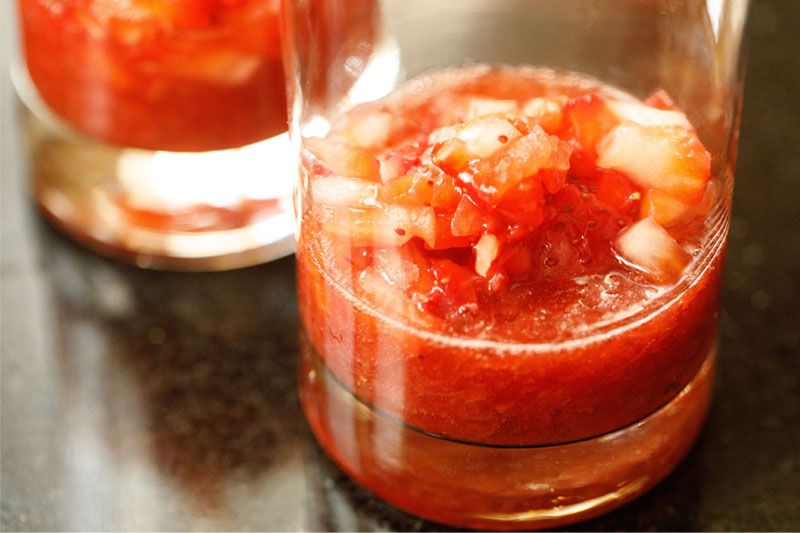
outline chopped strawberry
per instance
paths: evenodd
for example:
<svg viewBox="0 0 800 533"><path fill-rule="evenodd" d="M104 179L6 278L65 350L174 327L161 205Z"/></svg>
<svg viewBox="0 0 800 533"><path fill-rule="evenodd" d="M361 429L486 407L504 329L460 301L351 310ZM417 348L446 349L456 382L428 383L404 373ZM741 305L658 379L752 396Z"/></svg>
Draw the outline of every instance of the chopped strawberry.
<svg viewBox="0 0 800 533"><path fill-rule="evenodd" d="M616 117L620 123L626 121L632 121L644 126L679 126L691 130L692 128L691 124L682 112L674 110L664 110L652 107L636 102L626 102L609 100L607 106Z"/></svg>
<svg viewBox="0 0 800 533"><path fill-rule="evenodd" d="M626 176L619 172L609 169L596 169L595 173L599 176L596 194L599 201L617 210L621 213L631 213L640 203L642 197L640 189L631 182Z"/></svg>
<svg viewBox="0 0 800 533"><path fill-rule="evenodd" d="M506 193L496 207L497 212L502 216L505 221L513 224L518 228L530 232L539 226L543 220L542 206L545 196L540 171L540 173L531 178L524 180ZM566 178L562 177L561 182Z"/></svg>
<svg viewBox="0 0 800 533"><path fill-rule="evenodd" d="M605 98L594 94L590 94L570 99L564 107L564 125L567 131L563 134L564 138L574 139L581 150L593 159L596 153L595 148L598 142L619 123L619 119L609 108Z"/></svg>
<svg viewBox="0 0 800 533"><path fill-rule="evenodd" d="M517 102L513 100L507 100L476 97L471 97L467 104L467 109L466 118L470 119L495 114L515 114L517 110Z"/></svg>
<svg viewBox="0 0 800 533"><path fill-rule="evenodd" d="M619 231L631 223L632 218L601 202L594 193L581 191L576 185L571 184L566 186L557 194L552 197L546 208L545 221L538 236L539 266L545 275L552 276L569 273L600 270L616 263L610 244Z"/></svg>
<svg viewBox="0 0 800 533"><path fill-rule="evenodd" d="M365 207L377 205L378 187L376 183L361 179L330 176L332 177L318 177L311 179L310 188L312 201L316 204L331 206Z"/></svg>
<svg viewBox="0 0 800 533"><path fill-rule="evenodd" d="M566 171L569 167L570 145L557 137L549 135L536 124L529 134L514 139L488 157L480 160L470 166L469 177L479 196L490 205L496 206L506 193L526 178L533 176L542 170ZM463 179L464 173L459 176Z"/></svg>
<svg viewBox="0 0 800 533"><path fill-rule="evenodd" d="M458 204L463 193L453 177L441 171L438 167L432 166L425 175L430 182L432 182L433 194L431 201L431 206L437 209L446 210L454 210Z"/></svg>
<svg viewBox="0 0 800 533"><path fill-rule="evenodd" d="M484 223L484 212L477 206L475 202L466 195L463 195L456 209L451 222L451 232L453 236L472 236L481 233Z"/></svg>
<svg viewBox="0 0 800 533"><path fill-rule="evenodd" d="M680 201L689 204L696 204L701 201L710 175L710 155L693 132L681 126L646 126L628 120L615 128L599 143L597 165L604 168L611 168L624 173L639 186L646 189L655 189L668 193Z"/></svg>
<svg viewBox="0 0 800 533"><path fill-rule="evenodd" d="M369 267L359 273L356 283L361 297L383 312L409 322L420 327L429 328L433 326L436 320L434 316L419 309L412 300L373 268Z"/></svg>
<svg viewBox="0 0 800 533"><path fill-rule="evenodd" d="M705 216L713 204L716 194L715 188L710 181L702 201L695 205L685 204L667 193L654 189L650 189L644 193L641 204L639 218L645 218L652 216L658 224L667 229L688 223L693 219L699 216Z"/></svg>
<svg viewBox="0 0 800 533"><path fill-rule="evenodd" d="M435 238L433 246L428 247L436 250L455 248L462 248L470 246L475 239L475 235L454 236L452 232L452 214L437 213L435 220Z"/></svg>
<svg viewBox="0 0 800 533"><path fill-rule="evenodd" d="M630 264L648 274L656 282L665 283L677 280L690 261L691 257L666 230L657 223L653 217L648 217L638 221L618 236L615 241L615 247L621 257Z"/></svg>
<svg viewBox="0 0 800 533"><path fill-rule="evenodd" d="M471 270L448 259L432 259L430 263L435 282L435 290L443 291L444 301L439 301L440 311L443 305L452 308L457 308L465 304L476 304L478 300L477 295L477 288L480 278Z"/></svg>
<svg viewBox="0 0 800 533"><path fill-rule="evenodd" d="M392 114L384 111L377 111L355 115L349 120L346 133L350 140L357 146L367 149L377 149L387 145L397 121Z"/></svg>
<svg viewBox="0 0 800 533"><path fill-rule="evenodd" d="M436 218L433 208L395 205L387 205L360 209L355 209L344 207L335 207L315 206L316 214L323 228L327 233L349 239L357 246L373 244L380 245L401 245L417 236L430 246L434 246L436 235Z"/></svg>
<svg viewBox="0 0 800 533"><path fill-rule="evenodd" d="M678 110L677 106L667 92L663 89L659 89L643 100L643 104L659 109L666 110Z"/></svg>
<svg viewBox="0 0 800 533"><path fill-rule="evenodd" d="M434 181L420 174L408 174L387 181L380 189L378 195L381 200L386 203L394 203L405 205L430 206L434 195Z"/></svg>
<svg viewBox="0 0 800 533"><path fill-rule="evenodd" d="M487 157L494 153L511 141L521 136L519 132L506 117L488 116L471 120L457 129L456 136L446 141L434 150L435 162L444 170L452 175L456 175L467 167L470 161Z"/></svg>
<svg viewBox="0 0 800 533"><path fill-rule="evenodd" d="M555 134L561 129L564 118L564 106L566 103L566 98L547 98L537 97L527 101L522 105L521 114L525 122L531 124L531 122L538 124L549 134Z"/></svg>
<svg viewBox="0 0 800 533"><path fill-rule="evenodd" d="M499 242L496 236L488 233L482 235L474 247L475 253L475 270L477 274L485 278L490 268L497 257L500 249Z"/></svg>
<svg viewBox="0 0 800 533"><path fill-rule="evenodd" d="M377 159L365 150L348 144L341 140L328 138L309 137L304 140L305 148L332 171L336 175L344 177L352 177L380 181L380 167Z"/></svg>

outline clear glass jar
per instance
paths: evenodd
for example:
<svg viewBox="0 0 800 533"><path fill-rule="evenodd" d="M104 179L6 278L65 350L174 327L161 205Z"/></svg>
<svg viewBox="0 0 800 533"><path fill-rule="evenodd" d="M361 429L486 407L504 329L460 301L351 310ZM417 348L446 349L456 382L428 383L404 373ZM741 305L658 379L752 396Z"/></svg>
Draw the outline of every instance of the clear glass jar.
<svg viewBox="0 0 800 533"><path fill-rule="evenodd" d="M298 290L303 328L301 397L308 420L321 445L348 474L386 500L410 512L445 523L480 529L548 528L601 514L642 494L675 468L698 436L709 407L715 360L720 283L730 210L742 84L740 41L748 2L611 0L381 1L361 24L341 24L349 2L284 2L285 51L291 113L290 129L300 160L296 197Z"/></svg>
<svg viewBox="0 0 800 533"><path fill-rule="evenodd" d="M248 265L292 253L293 221L290 202L292 185L280 40L280 6L278 0L18 0L22 53L13 70L14 83L26 107L25 123L30 149L33 193L44 214L72 236L106 254L126 259L145 267L196 270L214 270Z"/></svg>

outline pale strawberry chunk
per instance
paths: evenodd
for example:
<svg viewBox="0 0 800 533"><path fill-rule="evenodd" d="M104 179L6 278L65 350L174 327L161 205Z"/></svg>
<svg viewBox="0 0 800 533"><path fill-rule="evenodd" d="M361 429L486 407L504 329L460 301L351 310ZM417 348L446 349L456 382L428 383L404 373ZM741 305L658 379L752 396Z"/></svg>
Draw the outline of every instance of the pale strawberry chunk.
<svg viewBox="0 0 800 533"><path fill-rule="evenodd" d="M374 269L369 267L360 272L356 283L362 298L389 315L407 320L416 325L424 327L432 327L435 321L433 315L420 311L413 301Z"/></svg>
<svg viewBox="0 0 800 533"><path fill-rule="evenodd" d="M357 178L333 177L313 178L310 186L312 201L316 204L331 206L338 206L361 207L375 206L378 193L378 187L376 183Z"/></svg>
<svg viewBox="0 0 800 533"><path fill-rule="evenodd" d="M565 97L558 99L537 97L529 100L524 103L521 110L523 116L531 119L549 133L553 133L560 129L562 125L564 117L563 108L567 101Z"/></svg>
<svg viewBox="0 0 800 533"><path fill-rule="evenodd" d="M445 142L455 137L458 132L458 126L444 126L433 131L429 134L428 139L428 143L432 145Z"/></svg>
<svg viewBox="0 0 800 533"><path fill-rule="evenodd" d="M362 178L377 181L381 179L379 161L363 149L349 144L339 139L310 137L304 139L304 145L307 150L330 169L333 174L344 177Z"/></svg>
<svg viewBox="0 0 800 533"><path fill-rule="evenodd" d="M643 104L659 109L668 110L677 110L678 108L672 99L666 91L662 89L658 89L644 100L643 99Z"/></svg>
<svg viewBox="0 0 800 533"><path fill-rule="evenodd" d="M361 209L355 209L344 207L332 207L318 206L315 210L325 232L348 238L358 245L402 245L414 237L419 237L430 247L434 247L436 236L436 217L433 207L417 206L388 205Z"/></svg>
<svg viewBox="0 0 800 533"><path fill-rule="evenodd" d="M348 136L357 146L368 149L373 149L380 148L386 145L393 131L395 119L390 113L382 111L366 113L354 117L348 122L348 126L346 132Z"/></svg>
<svg viewBox="0 0 800 533"><path fill-rule="evenodd" d="M461 198L453 216L451 223L451 231L453 236L467 236L479 234L483 228L483 213L471 199L466 194Z"/></svg>
<svg viewBox="0 0 800 533"><path fill-rule="evenodd" d="M464 170L471 161L487 157L497 151L510 141L519 138L522 134L506 118L494 116L474 119L457 128L455 136L445 142L434 151L434 161L445 171L454 175Z"/></svg>
<svg viewBox="0 0 800 533"><path fill-rule="evenodd" d="M712 206L716 196L715 188L713 182L709 182L702 201L698 204L692 205L681 202L671 195L655 189L650 189L643 195L640 207L640 218L651 216L663 227L668 228L689 222L696 217L705 215Z"/></svg>
<svg viewBox="0 0 800 533"><path fill-rule="evenodd" d="M617 236L614 245L620 256L628 263L646 273L658 282L669 282L678 279L689 262L691 257L667 231L655 221L654 217L648 217L638 221Z"/></svg>
<svg viewBox="0 0 800 533"><path fill-rule="evenodd" d="M558 137L549 135L539 125L534 125L530 133L508 143L489 157L481 160L476 164L472 180L480 196L491 205L496 205L509 190L516 186L526 178L534 175L541 170L565 171L569 169L569 159L572 148L567 142L561 141Z"/></svg>
<svg viewBox="0 0 800 533"><path fill-rule="evenodd" d="M681 126L647 126L631 121L626 121L615 128L598 143L597 150L598 154L597 165L603 168L610 168L623 172L638 185L646 189L655 189L668 193L683 203L696 204L701 201L710 175L710 155L693 132Z"/></svg>
<svg viewBox="0 0 800 533"><path fill-rule="evenodd" d="M517 102L513 100L496 99L486 98L474 97L469 99L467 106L467 119L471 119L487 115L498 114L514 114L517 110Z"/></svg>
<svg viewBox="0 0 800 533"><path fill-rule="evenodd" d="M418 282L420 275L420 269L404 246L394 248L373 248L373 268L378 273L388 282L402 290L407 290Z"/></svg>
<svg viewBox="0 0 800 533"><path fill-rule="evenodd" d="M685 128L691 130L692 126L687 117L681 111L659 109L636 102L625 102L614 100L608 100L606 104L613 114L618 118L620 122L628 121L632 121L645 126L680 126Z"/></svg>
<svg viewBox="0 0 800 533"><path fill-rule="evenodd" d="M488 233L482 235L475 245L475 270L478 275L485 277L499 253L499 243L496 236Z"/></svg>
<svg viewBox="0 0 800 533"><path fill-rule="evenodd" d="M520 132L505 117L493 117L472 120L464 124L458 131L456 137L462 140L471 158L485 158L492 154L508 142L521 136Z"/></svg>

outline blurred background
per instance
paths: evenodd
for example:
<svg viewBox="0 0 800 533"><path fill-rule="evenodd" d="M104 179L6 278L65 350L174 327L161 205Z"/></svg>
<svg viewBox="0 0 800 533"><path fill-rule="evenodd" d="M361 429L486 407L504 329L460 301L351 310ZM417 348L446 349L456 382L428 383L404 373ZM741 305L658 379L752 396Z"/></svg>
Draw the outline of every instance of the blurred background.
<svg viewBox="0 0 800 533"><path fill-rule="evenodd" d="M320 451L304 421L296 395L297 318L292 257L252 268L220 273L182 274L142 270L96 256L72 243L43 221L31 203L18 103L7 74L16 25L9 2L2 2L2 137L0 207L0 350L0 528L4 530L444 530L448 528L404 514L379 501L343 475ZM753 0L748 27L748 69L724 288L719 373L711 418L697 446L675 472L643 498L604 517L568 528L572 530L800 530L800 310L800 153L798 149L800 76L800 3L795 0Z"/></svg>

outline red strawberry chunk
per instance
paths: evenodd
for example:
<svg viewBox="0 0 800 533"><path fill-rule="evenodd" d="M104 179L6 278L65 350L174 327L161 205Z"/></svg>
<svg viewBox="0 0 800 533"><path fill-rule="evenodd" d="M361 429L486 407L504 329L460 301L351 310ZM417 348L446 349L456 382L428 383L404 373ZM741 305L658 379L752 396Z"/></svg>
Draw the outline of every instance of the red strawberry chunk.
<svg viewBox="0 0 800 533"><path fill-rule="evenodd" d="M470 236L480 234L484 225L484 212L477 206L475 202L466 195L463 195L456 209L451 222L451 231L453 236Z"/></svg>
<svg viewBox="0 0 800 533"><path fill-rule="evenodd" d="M471 184L482 199L492 206L496 206L507 192L526 178L533 176L541 170L566 171L569 167L570 145L557 137L549 135L536 124L528 134L511 141L488 157L471 165L469 171L461 173L459 177Z"/></svg>
<svg viewBox="0 0 800 533"><path fill-rule="evenodd" d="M344 177L352 177L380 181L380 167L377 159L363 149L348 144L340 140L327 138L309 137L304 140L306 149L329 168L333 174Z"/></svg>
<svg viewBox="0 0 800 533"><path fill-rule="evenodd" d="M619 119L608 107L604 98L593 93L568 100L564 108L564 123L566 130L562 137L573 139L577 142L580 149L593 159L595 155L596 144L614 127L619 123Z"/></svg>

